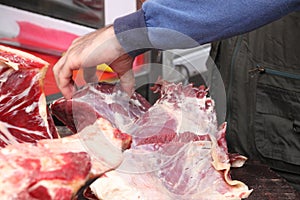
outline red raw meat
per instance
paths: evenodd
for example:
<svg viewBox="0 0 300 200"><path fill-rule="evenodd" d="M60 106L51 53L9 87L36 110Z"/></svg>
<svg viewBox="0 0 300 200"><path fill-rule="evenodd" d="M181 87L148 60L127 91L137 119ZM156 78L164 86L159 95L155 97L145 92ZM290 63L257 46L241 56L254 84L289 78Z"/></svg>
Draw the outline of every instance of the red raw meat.
<svg viewBox="0 0 300 200"><path fill-rule="evenodd" d="M216 116L214 112L214 103L210 98L206 98L207 90L203 87L196 88L191 85L188 85L184 87L180 84L179 85L173 84L169 84L166 82L159 82L153 87L154 92L160 92L161 97L157 101L157 102L135 121L130 130L130 134L133 135L133 146L144 144L155 144L172 142L187 142L199 140L209 139L209 135L217 133L217 127Z"/></svg>
<svg viewBox="0 0 300 200"><path fill-rule="evenodd" d="M47 68L48 63L38 58L23 52L9 48L0 46L0 84L1 88L0 95L0 145L4 148L0 148L0 193L2 199L18 199L22 200L33 199L50 200L67 199L71 199L75 193L86 181L91 175L96 176L118 167L123 160L123 150L130 147L131 141L131 137L113 126L109 121L100 116L85 123L77 134L60 139L52 119L48 112L43 89L43 81ZM81 101L77 104L81 107ZM133 109L132 114L136 113Z"/></svg>
<svg viewBox="0 0 300 200"><path fill-rule="evenodd" d="M48 112L45 96L43 90L43 81L48 65L48 63L30 54L21 51L6 47L0 45L0 147L4 147L5 145L23 142L35 142L41 139L50 139L59 137L52 118Z"/></svg>
<svg viewBox="0 0 300 200"><path fill-rule="evenodd" d="M53 152L48 148L31 143L24 143L20 144L16 144L8 145L0 150L0 165L1 173L0 180L1 184L0 189L1 199L35 200L70 200L77 191L86 181L89 177L91 167L90 158L88 154L84 152L79 152L75 153L66 151L61 153Z"/></svg>
<svg viewBox="0 0 300 200"><path fill-rule="evenodd" d="M128 146L125 142L130 142L129 135L124 141L124 135L121 137L116 137L115 130L107 120L99 117L95 123L84 128L77 134L57 139L48 139L40 140L35 143L20 143L10 144L0 150L0 193L2 199L35 200L69 200L90 177L98 176L112 169L116 169L120 165L123 160L123 146Z"/></svg>
<svg viewBox="0 0 300 200"><path fill-rule="evenodd" d="M114 170L106 173L91 185L91 189L99 199L122 199L126 200L149 199L162 199L167 200L180 199L236 199L247 198L251 192L245 184L239 181L231 180L229 173L229 168L245 162L246 158L236 156L235 163L231 163L233 159L229 158L225 136L226 122L218 128L214 106L214 101L207 96L207 91L204 87L196 88L191 85L172 84L161 81L152 89L161 93L161 98L151 107L144 100L139 102L139 98L132 104L132 100L119 98L126 94L115 88L112 92L97 90L91 85L78 92L71 101L76 102L80 99L82 104L87 99L93 99L93 103L89 103L89 113L97 114L95 118L101 116L108 120L116 127L132 136L131 148L124 151L124 159L121 165ZM60 108L55 113L66 111L63 115L68 116L71 110L61 109L67 107L63 100L59 100L53 109ZM70 123L77 115L73 113L86 107L76 106L72 108L73 116L64 122ZM76 125L70 126L82 128L86 124ZM132 114L132 110L139 111ZM86 115L84 119L90 119Z"/></svg>

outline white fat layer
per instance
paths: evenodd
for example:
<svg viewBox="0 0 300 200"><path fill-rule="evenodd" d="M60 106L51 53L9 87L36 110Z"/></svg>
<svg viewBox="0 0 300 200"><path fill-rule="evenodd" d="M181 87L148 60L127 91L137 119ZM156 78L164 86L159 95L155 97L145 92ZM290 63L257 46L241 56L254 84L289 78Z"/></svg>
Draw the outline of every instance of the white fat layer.
<svg viewBox="0 0 300 200"><path fill-rule="evenodd" d="M109 170L117 168L121 163L123 159L123 155L121 145L123 144L119 140L113 137L114 130L110 123L106 119L98 118L94 124L88 126L83 129L78 133L71 136L60 138L62 139L46 140L48 139L38 141L37 145L42 146L48 149L52 152L59 153L65 152L66 150L69 152L84 152L88 153L92 160L92 166L91 173L97 175L101 174Z"/></svg>
<svg viewBox="0 0 300 200"><path fill-rule="evenodd" d="M45 126L47 130L48 133L51 133L47 118L47 108L45 95L43 92L40 96L38 103L39 111L39 113L42 119L40 126Z"/></svg>
<svg viewBox="0 0 300 200"><path fill-rule="evenodd" d="M9 140L10 142L7 144L15 143L15 141L17 141L15 137L7 130L10 129L14 129L20 131L21 133L23 132L27 132L25 133L41 136L43 136L43 133L39 131L34 131L29 129L23 128L9 124L5 122L0 121L0 128L1 130ZM2 136L1 135L0 133L0 136L1 137L4 137Z"/></svg>
<svg viewBox="0 0 300 200"><path fill-rule="evenodd" d="M86 150L93 159L97 160L103 164L108 166L108 168L118 166L122 162L123 158L121 146L121 141L116 140L113 135L114 129L108 121L100 117L94 124L86 127L82 130L79 134L82 143Z"/></svg>
<svg viewBox="0 0 300 200"><path fill-rule="evenodd" d="M1 56L0 57L0 64L3 66L10 67L15 70L19 70L19 64L17 63L12 62L6 58L5 58Z"/></svg>
<svg viewBox="0 0 300 200"><path fill-rule="evenodd" d="M152 177L150 173L134 174L127 173L123 173L116 171L111 171L106 173L103 177L99 178L90 185L90 187L93 192L99 199L104 200L155 200L161 199L166 200L170 200L175 199L170 197L170 194L159 180Z"/></svg>
<svg viewBox="0 0 300 200"><path fill-rule="evenodd" d="M38 103L37 102L33 102L33 103L25 108L25 112L29 114L33 111L35 110L38 105Z"/></svg>
<svg viewBox="0 0 300 200"><path fill-rule="evenodd" d="M1 74L0 75L0 85L1 83L2 81L3 83L6 82L9 76L13 71L13 69L8 69L10 70L7 70ZM2 63L0 59L0 70L2 68L6 68L7 66L3 63Z"/></svg>
<svg viewBox="0 0 300 200"><path fill-rule="evenodd" d="M32 60L36 62L38 62L45 65L46 65L50 64L40 58L37 57L31 54L27 53L26 52L15 49L0 45L0 51L5 51L10 52L14 54L19 55L21 57L28 58L26 59ZM0 57L2 60L6 60L6 58L3 58L1 55Z"/></svg>
<svg viewBox="0 0 300 200"><path fill-rule="evenodd" d="M92 183L90 187L93 192L97 197L97 198L105 200L107 199L112 200L145 200L145 199L139 190L134 187L130 185L120 177L118 176L114 176L112 177L105 177L97 179L96 181ZM102 188L104 189L99 189Z"/></svg>
<svg viewBox="0 0 300 200"><path fill-rule="evenodd" d="M0 132L1 132L5 135L4 137L1 133L0 135L0 139L7 144L11 144L18 143L16 139L10 132L8 129L7 123L0 121Z"/></svg>

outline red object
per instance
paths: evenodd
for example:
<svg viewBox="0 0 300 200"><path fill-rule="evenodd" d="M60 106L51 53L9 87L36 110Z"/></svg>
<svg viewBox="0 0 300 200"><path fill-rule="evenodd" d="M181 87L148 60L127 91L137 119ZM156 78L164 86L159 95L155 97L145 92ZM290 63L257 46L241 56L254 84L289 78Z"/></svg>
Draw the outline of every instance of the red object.
<svg viewBox="0 0 300 200"><path fill-rule="evenodd" d="M7 147L0 150L0 167L1 173L0 180L1 184L0 187L1 199L9 199L30 200L28 199L45 200L72 199L72 197L85 182L90 174L91 164L90 158L86 152L68 152L67 150L59 152L52 151L50 147L28 143L23 143L21 144L8 145Z"/></svg>
<svg viewBox="0 0 300 200"><path fill-rule="evenodd" d="M47 49L54 50L58 52L65 52L71 44L74 39L79 36L68 32L55 29L42 27L29 22L19 21L18 24L20 28L20 31L17 37L12 39L21 44L29 45L43 49ZM21 49L43 59L49 63L49 67L46 74L45 78L44 89L46 96L48 95L55 94L60 92L56 84L54 76L52 70L53 67L60 57L61 56L47 54L26 49Z"/></svg>
<svg viewBox="0 0 300 200"><path fill-rule="evenodd" d="M4 147L6 144L22 142L34 142L41 139L54 138L59 138L53 121L47 109L44 91L43 90L43 80L46 72L47 66L46 62L30 54L2 46L0 46L0 75L1 79L0 86L0 103L1 107L0 112L0 147Z"/></svg>
<svg viewBox="0 0 300 200"><path fill-rule="evenodd" d="M38 25L28 22L23 21L19 21L17 22L20 28L20 31L18 35L14 40L22 44L25 44L30 45L41 48L55 50L63 52L69 47L74 39L78 37L78 35L64 31L59 30L55 29L42 27Z"/></svg>

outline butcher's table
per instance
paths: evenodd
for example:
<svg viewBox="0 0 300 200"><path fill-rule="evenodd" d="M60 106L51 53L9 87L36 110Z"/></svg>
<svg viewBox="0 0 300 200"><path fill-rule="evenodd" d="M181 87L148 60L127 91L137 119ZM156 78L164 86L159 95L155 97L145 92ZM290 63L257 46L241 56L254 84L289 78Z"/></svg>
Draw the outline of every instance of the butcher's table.
<svg viewBox="0 0 300 200"><path fill-rule="evenodd" d="M233 168L231 171L232 178L239 180L247 184L250 189L253 189L253 191L247 200L300 200L300 192L296 190L291 186L287 182L268 167L268 166L264 165L257 161L253 161L249 160L243 167L239 168Z"/></svg>
<svg viewBox="0 0 300 200"><path fill-rule="evenodd" d="M253 191L247 199L248 200L300 200L300 192L296 190L291 186L287 182L268 167L268 166L264 165L257 161L248 160L243 167L237 168L232 168L231 171L232 179L241 181L245 183L250 189L253 189ZM91 194L87 189L88 185L82 187L75 198L77 200L89 200L94 199ZM58 127L59 133L65 133L66 135L70 134L65 127ZM84 191L91 198L85 198L83 194Z"/></svg>

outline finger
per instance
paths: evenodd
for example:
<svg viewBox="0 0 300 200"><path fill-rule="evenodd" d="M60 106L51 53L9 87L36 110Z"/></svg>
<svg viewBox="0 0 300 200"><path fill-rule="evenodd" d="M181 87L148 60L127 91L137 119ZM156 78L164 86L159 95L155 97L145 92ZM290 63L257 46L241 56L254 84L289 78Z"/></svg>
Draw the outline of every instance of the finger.
<svg viewBox="0 0 300 200"><path fill-rule="evenodd" d="M75 90L74 86L74 82L72 79L73 72L72 71L68 66L66 60L67 60L66 56L64 56L54 65L53 70L53 71L57 85L62 94L66 99L70 99L71 98L73 93Z"/></svg>
<svg viewBox="0 0 300 200"><path fill-rule="evenodd" d="M65 61L65 57L63 56L54 64L56 65L54 65L52 70L55 77L55 80L57 80L56 78L59 72L63 66Z"/></svg>
<svg viewBox="0 0 300 200"><path fill-rule="evenodd" d="M128 71L124 74L121 76L120 77L120 84L123 90L130 96L134 93L135 81L133 70L130 70Z"/></svg>
<svg viewBox="0 0 300 200"><path fill-rule="evenodd" d="M60 85L60 80L59 75L61 70L63 66L65 61L65 57L64 56L60 58L53 67L53 69L52 69L56 83L59 88Z"/></svg>
<svg viewBox="0 0 300 200"><path fill-rule="evenodd" d="M76 90L76 88L74 82L72 78L72 76L66 77L68 76L64 77L62 76L61 75L60 80L59 88L63 96L67 99L71 99ZM72 71L71 72L72 74Z"/></svg>

